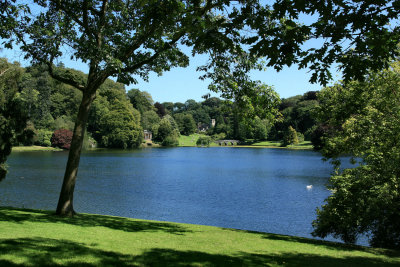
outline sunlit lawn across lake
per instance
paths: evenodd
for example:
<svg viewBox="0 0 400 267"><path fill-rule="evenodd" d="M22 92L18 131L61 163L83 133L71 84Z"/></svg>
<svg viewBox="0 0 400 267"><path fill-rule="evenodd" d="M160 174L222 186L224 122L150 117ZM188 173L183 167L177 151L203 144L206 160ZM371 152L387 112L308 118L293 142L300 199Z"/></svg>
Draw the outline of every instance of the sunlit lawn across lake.
<svg viewBox="0 0 400 267"><path fill-rule="evenodd" d="M252 142L251 140L245 143L248 143L245 145L236 145L233 147L254 147L263 148L261 147L268 148L282 148L284 147L281 147L281 143L278 141L270 141ZM196 146L196 142L200 136L206 136L203 134L196 134L198 133L187 136L181 135L179 139L179 146L187 147L188 146ZM312 145L310 141L303 141L298 144L294 145L290 145L284 148L290 149L312 149ZM210 145L211 147L220 146L214 142L211 142Z"/></svg>
<svg viewBox="0 0 400 267"><path fill-rule="evenodd" d="M54 216L53 212L0 207L0 266L163 266L353 266L400 266L400 255L398 251L375 249L358 246L352 246L303 238L206 226L140 220L100 215L80 214L73 218L62 218Z"/></svg>

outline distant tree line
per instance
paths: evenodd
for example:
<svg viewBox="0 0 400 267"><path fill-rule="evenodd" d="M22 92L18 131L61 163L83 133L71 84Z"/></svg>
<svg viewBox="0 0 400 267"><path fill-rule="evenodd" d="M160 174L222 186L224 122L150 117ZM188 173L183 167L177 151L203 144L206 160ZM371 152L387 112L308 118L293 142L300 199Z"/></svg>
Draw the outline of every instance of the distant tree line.
<svg viewBox="0 0 400 267"><path fill-rule="evenodd" d="M36 65L23 68L16 63L12 64L1 58L1 70L11 69L8 76L3 75L1 82L1 115L2 127L6 128L8 124L18 124L21 129L8 133L15 136L8 138L10 145L25 145L56 146L67 149L71 140L72 132L82 93L70 86L57 81L51 78L44 65ZM129 148L138 147L141 143L143 138L142 127L140 123L140 112L134 109L127 96L124 85L107 79L99 90L89 115L90 119L87 129L87 133L85 142L86 146L92 146L96 144L103 147L114 148ZM85 74L76 70L66 69L72 76L84 78ZM57 67L65 69L63 65ZM1 134L7 134L3 130Z"/></svg>
<svg viewBox="0 0 400 267"><path fill-rule="evenodd" d="M273 126L269 135L269 139L278 141L281 140L283 146L294 143L300 142L305 140L308 141L312 141L313 136L317 126L317 122L315 116L315 112L319 104L319 102L316 91L309 91L302 95L298 95L284 99L282 101L279 107L279 111L281 116Z"/></svg>
<svg viewBox="0 0 400 267"><path fill-rule="evenodd" d="M315 91L281 100L273 89L265 85L259 85L259 92L256 99L261 105L253 106L246 103L205 96L205 100L200 102L190 99L184 102L154 102L151 95L147 92L136 89L126 90L123 84L108 79L100 88L90 110L86 136L84 141L86 147L96 146L108 148L131 148L138 147L143 141L143 130L151 131L153 135L153 141L164 146L176 146L180 135L190 135L197 132L201 132L212 137L212 139L233 139L243 141L281 140L284 146L298 141L309 140L317 127L312 111L319 105ZM14 133L15 137L12 141L13 145L26 145L55 146L62 148L69 148L68 144L52 141L56 130L65 129L57 134L59 140L69 140L74 124L82 93L70 86L57 81L51 78L44 65L35 65L23 68L16 63L12 64L2 59L2 68L6 70L6 65L12 66L15 70L7 76L1 78L13 79L14 83L2 81L3 87L8 86L7 92L13 92L22 113L18 115L18 119L27 121L21 129L21 135ZM65 69L61 63L58 67L66 71L77 79L85 79L85 73L71 69ZM2 96L4 102L12 103L11 98ZM270 101L263 101L262 97L267 94ZM12 85L14 89L8 89ZM264 105L269 102L269 106Z"/></svg>
<svg viewBox="0 0 400 267"><path fill-rule="evenodd" d="M214 139L224 139L226 138L244 141L248 139L257 140L267 140L269 132L275 121L278 113L278 107L280 100L278 96L273 89L264 85L259 85L259 92L257 96L257 100L261 101L267 92L269 101L264 101L260 106L255 108L247 103L236 101L223 100L216 97L205 97L204 101L200 102L190 99L184 102L172 102L154 103L150 94L144 91L137 89L130 89L127 94L134 108L140 112L141 116L141 125L143 129L152 131L154 140L168 146L177 144L178 135L190 135L197 132L201 132L212 137ZM268 111L256 112L254 110L261 107ZM253 110L256 114L250 114L249 110ZM266 108L265 103L270 104L270 106Z"/></svg>

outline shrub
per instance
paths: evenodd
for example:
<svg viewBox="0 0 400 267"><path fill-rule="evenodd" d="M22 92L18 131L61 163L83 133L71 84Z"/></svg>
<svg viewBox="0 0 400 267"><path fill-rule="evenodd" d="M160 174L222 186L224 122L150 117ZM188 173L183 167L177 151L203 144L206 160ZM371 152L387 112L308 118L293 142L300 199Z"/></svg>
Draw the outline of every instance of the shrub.
<svg viewBox="0 0 400 267"><path fill-rule="evenodd" d="M72 131L65 129L59 129L55 131L54 132L51 138L51 145L54 147L58 147L64 149L70 149L70 147L72 139L73 134Z"/></svg>
<svg viewBox="0 0 400 267"><path fill-rule="evenodd" d="M199 146L209 146L211 141L211 137L207 136L202 136L201 138L200 136L196 142L196 145Z"/></svg>
<svg viewBox="0 0 400 267"><path fill-rule="evenodd" d="M178 146L179 144L179 134L178 130L174 129L172 133L171 133L165 137L161 144L164 146Z"/></svg>
<svg viewBox="0 0 400 267"><path fill-rule="evenodd" d="M286 131L285 131L281 146L283 146L285 147L292 144L298 144L299 142L296 130L291 126L290 125Z"/></svg>
<svg viewBox="0 0 400 267"><path fill-rule="evenodd" d="M36 131L35 140L34 144L36 145L48 147L51 146L51 138L53 134L53 132L45 129L41 129Z"/></svg>
<svg viewBox="0 0 400 267"><path fill-rule="evenodd" d="M224 140L226 137L226 133L220 132L222 133L216 134L215 133L212 137L212 140Z"/></svg>
<svg viewBox="0 0 400 267"><path fill-rule="evenodd" d="M301 132L297 132L298 142L299 143L304 142L305 138L305 137Z"/></svg>
<svg viewBox="0 0 400 267"><path fill-rule="evenodd" d="M74 128L75 124L72 120L72 119L67 116L63 115L54 120L52 124L53 128L51 129L67 129L72 131Z"/></svg>
<svg viewBox="0 0 400 267"><path fill-rule="evenodd" d="M27 124L26 126L20 135L17 136L16 140L16 144L21 144L25 146L29 146L33 145L34 141L35 132L35 128L32 122L27 122Z"/></svg>

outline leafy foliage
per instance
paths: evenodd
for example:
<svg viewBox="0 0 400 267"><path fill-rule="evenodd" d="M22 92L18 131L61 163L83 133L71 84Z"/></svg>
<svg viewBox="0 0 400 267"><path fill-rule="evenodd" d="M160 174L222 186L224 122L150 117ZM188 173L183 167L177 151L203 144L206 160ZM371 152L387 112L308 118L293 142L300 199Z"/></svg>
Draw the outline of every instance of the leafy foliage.
<svg viewBox="0 0 400 267"><path fill-rule="evenodd" d="M189 113L179 113L174 116L174 118L178 126L181 134L186 135L190 135L196 132L197 129L195 120L194 120L193 116Z"/></svg>
<svg viewBox="0 0 400 267"><path fill-rule="evenodd" d="M211 137L207 136L201 136L197 139L196 144L198 146L207 146L207 147L209 146L211 141Z"/></svg>
<svg viewBox="0 0 400 267"><path fill-rule="evenodd" d="M141 91L138 89L132 89L127 92L127 96L128 96L130 101L134 108L140 112L142 114L146 111L153 110L154 101L149 93L145 91Z"/></svg>
<svg viewBox="0 0 400 267"><path fill-rule="evenodd" d="M141 122L142 128L146 130L150 130L156 125L160 122L161 119L160 118L156 112L152 109L147 111L146 111L142 114L141 115Z"/></svg>
<svg viewBox="0 0 400 267"><path fill-rule="evenodd" d="M296 144L300 143L299 142L297 133L295 129L291 126L289 126L287 130L285 132L282 140L282 144L281 145L285 147L289 145Z"/></svg>
<svg viewBox="0 0 400 267"><path fill-rule="evenodd" d="M179 130L177 125L173 118L169 115L165 115L161 120L160 123L153 128L154 136L155 141L161 142L160 143L164 146L177 146L179 143Z"/></svg>
<svg viewBox="0 0 400 267"><path fill-rule="evenodd" d="M51 138L51 145L54 147L56 147L64 149L70 149L72 139L72 135L73 135L72 131L65 129L59 129L55 131L54 132Z"/></svg>
<svg viewBox="0 0 400 267"><path fill-rule="evenodd" d="M89 116L88 131L92 133L98 144L103 147L114 148L131 148L139 146L143 138L142 128L140 125L140 113L135 109L127 98L123 87L120 88L110 85L101 87L99 91L99 95L92 105Z"/></svg>
<svg viewBox="0 0 400 267"><path fill-rule="evenodd" d="M18 64L12 64L4 59L0 59L0 181L5 178L7 172L5 163L7 158L11 152L12 146L17 137L21 137L23 135L26 124L28 118L26 112L23 100L18 97L18 89L17 84L22 74L22 70Z"/></svg>
<svg viewBox="0 0 400 267"><path fill-rule="evenodd" d="M160 118L163 118L166 114L167 116L167 113L164 107L161 103L157 102L154 105L154 106L156 110L156 112Z"/></svg>
<svg viewBox="0 0 400 267"><path fill-rule="evenodd" d="M140 113L131 106L130 103L119 101L117 98L110 107L110 111L101 118L100 134L102 139L101 140L101 144L106 147L115 148L124 148L122 149L138 147L142 141L143 137L142 129L139 124L140 120Z"/></svg>
<svg viewBox="0 0 400 267"><path fill-rule="evenodd" d="M397 143L400 139L400 71L399 64L395 63L391 69L371 74L365 82L353 82L346 84L340 84L323 89L319 95L321 106L318 113L320 121L330 127L328 135L323 136L323 146L321 151L325 157L334 159L335 164L340 164L338 157L344 154L349 154L356 158L360 159L359 165L352 169L347 169L342 172L337 171L335 175L331 177L329 188L333 193L326 201L325 205L317 211L318 216L313 224L315 228L313 235L324 237L330 234L341 238L346 242L355 242L359 234L369 234L371 246L400 248L400 197L399 193L400 181L400 147Z"/></svg>
<svg viewBox="0 0 400 267"><path fill-rule="evenodd" d="M253 44L251 51L256 55L266 57L267 65L279 71L284 65L299 64L299 68L309 68L312 73L310 81L325 84L332 77L330 68L334 62L338 63L347 82L352 78L361 79L372 70L380 70L389 66L390 60L400 55L397 47L400 34L400 25L398 19L400 11L400 4L396 1L389 0L377 1L372 0L360 1L331 0L327 1L295 1L277 0L270 9L268 6L252 9L255 14L246 18L247 25L256 30L257 34L249 38L248 42ZM301 20L309 15L311 22L307 24ZM314 40L323 40L319 46L315 44Z"/></svg>
<svg viewBox="0 0 400 267"><path fill-rule="evenodd" d="M279 107L280 116L281 115L270 131L269 137L273 140L279 140L283 139L284 134L287 130L289 126L293 127L299 134L303 134L306 140L311 140L311 136L313 132L316 128L317 122L314 113L319 104L319 102L314 91L309 91L303 95L299 95L283 99Z"/></svg>
<svg viewBox="0 0 400 267"><path fill-rule="evenodd" d="M48 147L51 146L51 138L53 134L53 132L52 131L40 129L41 130L37 130L35 137L35 139L34 144L36 145Z"/></svg>

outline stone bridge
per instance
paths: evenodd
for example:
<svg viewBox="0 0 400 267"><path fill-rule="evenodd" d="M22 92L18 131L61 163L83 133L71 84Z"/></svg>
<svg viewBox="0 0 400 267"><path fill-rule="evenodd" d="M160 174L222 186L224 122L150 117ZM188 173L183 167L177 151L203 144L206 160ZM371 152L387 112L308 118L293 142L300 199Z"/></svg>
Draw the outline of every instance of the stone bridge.
<svg viewBox="0 0 400 267"><path fill-rule="evenodd" d="M237 145L238 145L240 141L238 140L215 140L217 141L213 141L217 144L221 146Z"/></svg>

